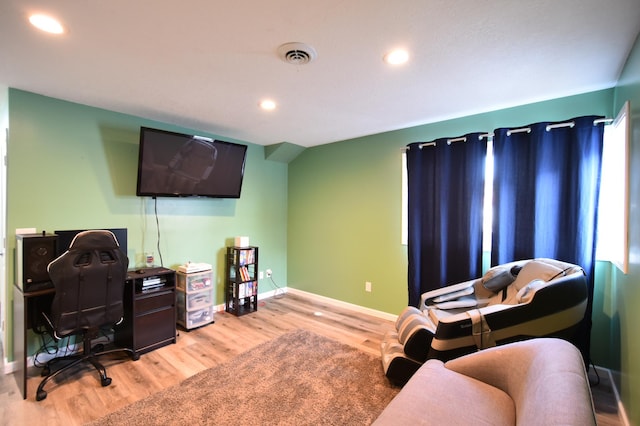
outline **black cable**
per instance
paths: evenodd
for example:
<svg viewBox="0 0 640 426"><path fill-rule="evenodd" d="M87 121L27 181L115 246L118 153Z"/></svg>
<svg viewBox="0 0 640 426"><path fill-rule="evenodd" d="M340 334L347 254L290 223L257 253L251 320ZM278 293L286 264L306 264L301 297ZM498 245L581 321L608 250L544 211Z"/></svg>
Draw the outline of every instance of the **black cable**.
<svg viewBox="0 0 640 426"><path fill-rule="evenodd" d="M41 336L42 342L42 346L37 350L33 361L33 365L38 368L42 368L46 366L55 364L60 358L80 353L80 349L71 347L71 336L68 336L62 339L57 340L48 333L43 333ZM38 360L38 356L45 355L54 355L46 362L42 362ZM62 348L58 343L64 339L66 339L66 343ZM49 336L50 342L45 342L45 336Z"/></svg>
<svg viewBox="0 0 640 426"><path fill-rule="evenodd" d="M33 365L37 368L43 368L48 363L55 364L56 360L54 359L81 353L83 349L80 348L77 338L72 347L71 342L71 336L67 336L61 339L57 340L52 336L49 330L39 330L37 334L39 335L42 342L40 347L36 352L33 359ZM99 329L100 335L91 342L96 345L100 344L105 345L112 343L112 338L114 331L111 327L108 327ZM44 363L38 360L38 357L45 354L55 356L48 361ZM60 347L59 342L66 339L66 344L62 347ZM49 342L45 339L49 337Z"/></svg>
<svg viewBox="0 0 640 426"><path fill-rule="evenodd" d="M38 333L42 342L41 346L36 352L33 359L33 363L35 367L40 368L44 367L46 363L43 363L38 360L38 356L45 354L49 355L53 355L57 354L59 347L58 349L57 343L53 337L49 334L45 332L40 332L42 333ZM51 342L47 342L45 339L46 336L50 336Z"/></svg>
<svg viewBox="0 0 640 426"><path fill-rule="evenodd" d="M154 201L155 215L156 224L157 228L157 249L160 261L160 266L163 267L163 260L161 251L160 246L160 231L158 215L157 202L157 197L153 197Z"/></svg>
<svg viewBox="0 0 640 426"><path fill-rule="evenodd" d="M595 365L591 359L590 362L590 363L596 376L596 380L593 384L590 380L590 385L591 387L598 386L600 383L600 377L597 370Z"/></svg>

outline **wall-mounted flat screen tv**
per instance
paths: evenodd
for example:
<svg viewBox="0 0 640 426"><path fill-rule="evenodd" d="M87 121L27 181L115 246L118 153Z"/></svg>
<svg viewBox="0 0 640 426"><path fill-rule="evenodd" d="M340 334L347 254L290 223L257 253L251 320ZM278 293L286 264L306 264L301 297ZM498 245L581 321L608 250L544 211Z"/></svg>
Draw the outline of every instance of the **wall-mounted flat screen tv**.
<svg viewBox="0 0 640 426"><path fill-rule="evenodd" d="M247 146L199 136L141 127L140 136L137 187L136 194L139 196L240 198L243 180Z"/></svg>

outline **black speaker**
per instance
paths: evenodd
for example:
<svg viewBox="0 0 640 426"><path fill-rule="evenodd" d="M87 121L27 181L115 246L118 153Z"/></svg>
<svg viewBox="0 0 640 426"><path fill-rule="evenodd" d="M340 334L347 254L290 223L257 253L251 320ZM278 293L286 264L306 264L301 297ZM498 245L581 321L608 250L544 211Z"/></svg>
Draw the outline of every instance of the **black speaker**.
<svg viewBox="0 0 640 426"><path fill-rule="evenodd" d="M24 292L31 291L52 286L47 270L48 264L56 258L57 235L37 234L23 234L21 235L16 235L16 285Z"/></svg>

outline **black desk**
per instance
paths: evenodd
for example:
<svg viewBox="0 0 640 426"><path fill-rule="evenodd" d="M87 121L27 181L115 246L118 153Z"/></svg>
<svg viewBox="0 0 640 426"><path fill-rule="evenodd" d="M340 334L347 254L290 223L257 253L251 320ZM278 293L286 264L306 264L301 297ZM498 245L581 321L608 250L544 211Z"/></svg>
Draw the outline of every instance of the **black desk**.
<svg viewBox="0 0 640 426"><path fill-rule="evenodd" d="M176 341L175 282L175 271L164 268L146 268L140 273L128 271L123 301L124 307L124 321L115 330L114 341L120 346L133 348L136 352L143 353ZM19 388L24 400L27 396L27 369L28 347L27 334L43 311L49 311L55 292L53 288L24 292L14 284L13 303L14 314L13 323L14 359L18 366L14 373ZM136 288L141 286L143 279L161 277L166 284L153 291L144 291Z"/></svg>
<svg viewBox="0 0 640 426"><path fill-rule="evenodd" d="M13 301L14 316L13 319L13 326L14 360L17 364L17 369L14 373L20 391L26 400L27 390L27 353L28 349L27 332L33 326L32 322L34 315L38 315L44 310L49 310L55 291L53 288L48 288L34 291L24 292L14 284Z"/></svg>

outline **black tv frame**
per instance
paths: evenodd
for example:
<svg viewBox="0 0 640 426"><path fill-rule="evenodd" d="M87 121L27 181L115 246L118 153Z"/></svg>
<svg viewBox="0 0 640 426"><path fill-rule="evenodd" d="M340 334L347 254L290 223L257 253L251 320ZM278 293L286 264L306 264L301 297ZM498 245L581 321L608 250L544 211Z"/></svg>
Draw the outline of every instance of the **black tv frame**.
<svg viewBox="0 0 640 426"><path fill-rule="evenodd" d="M201 136L175 132L141 126L140 133L136 191L136 196L164 197L240 198L243 182L248 146Z"/></svg>

